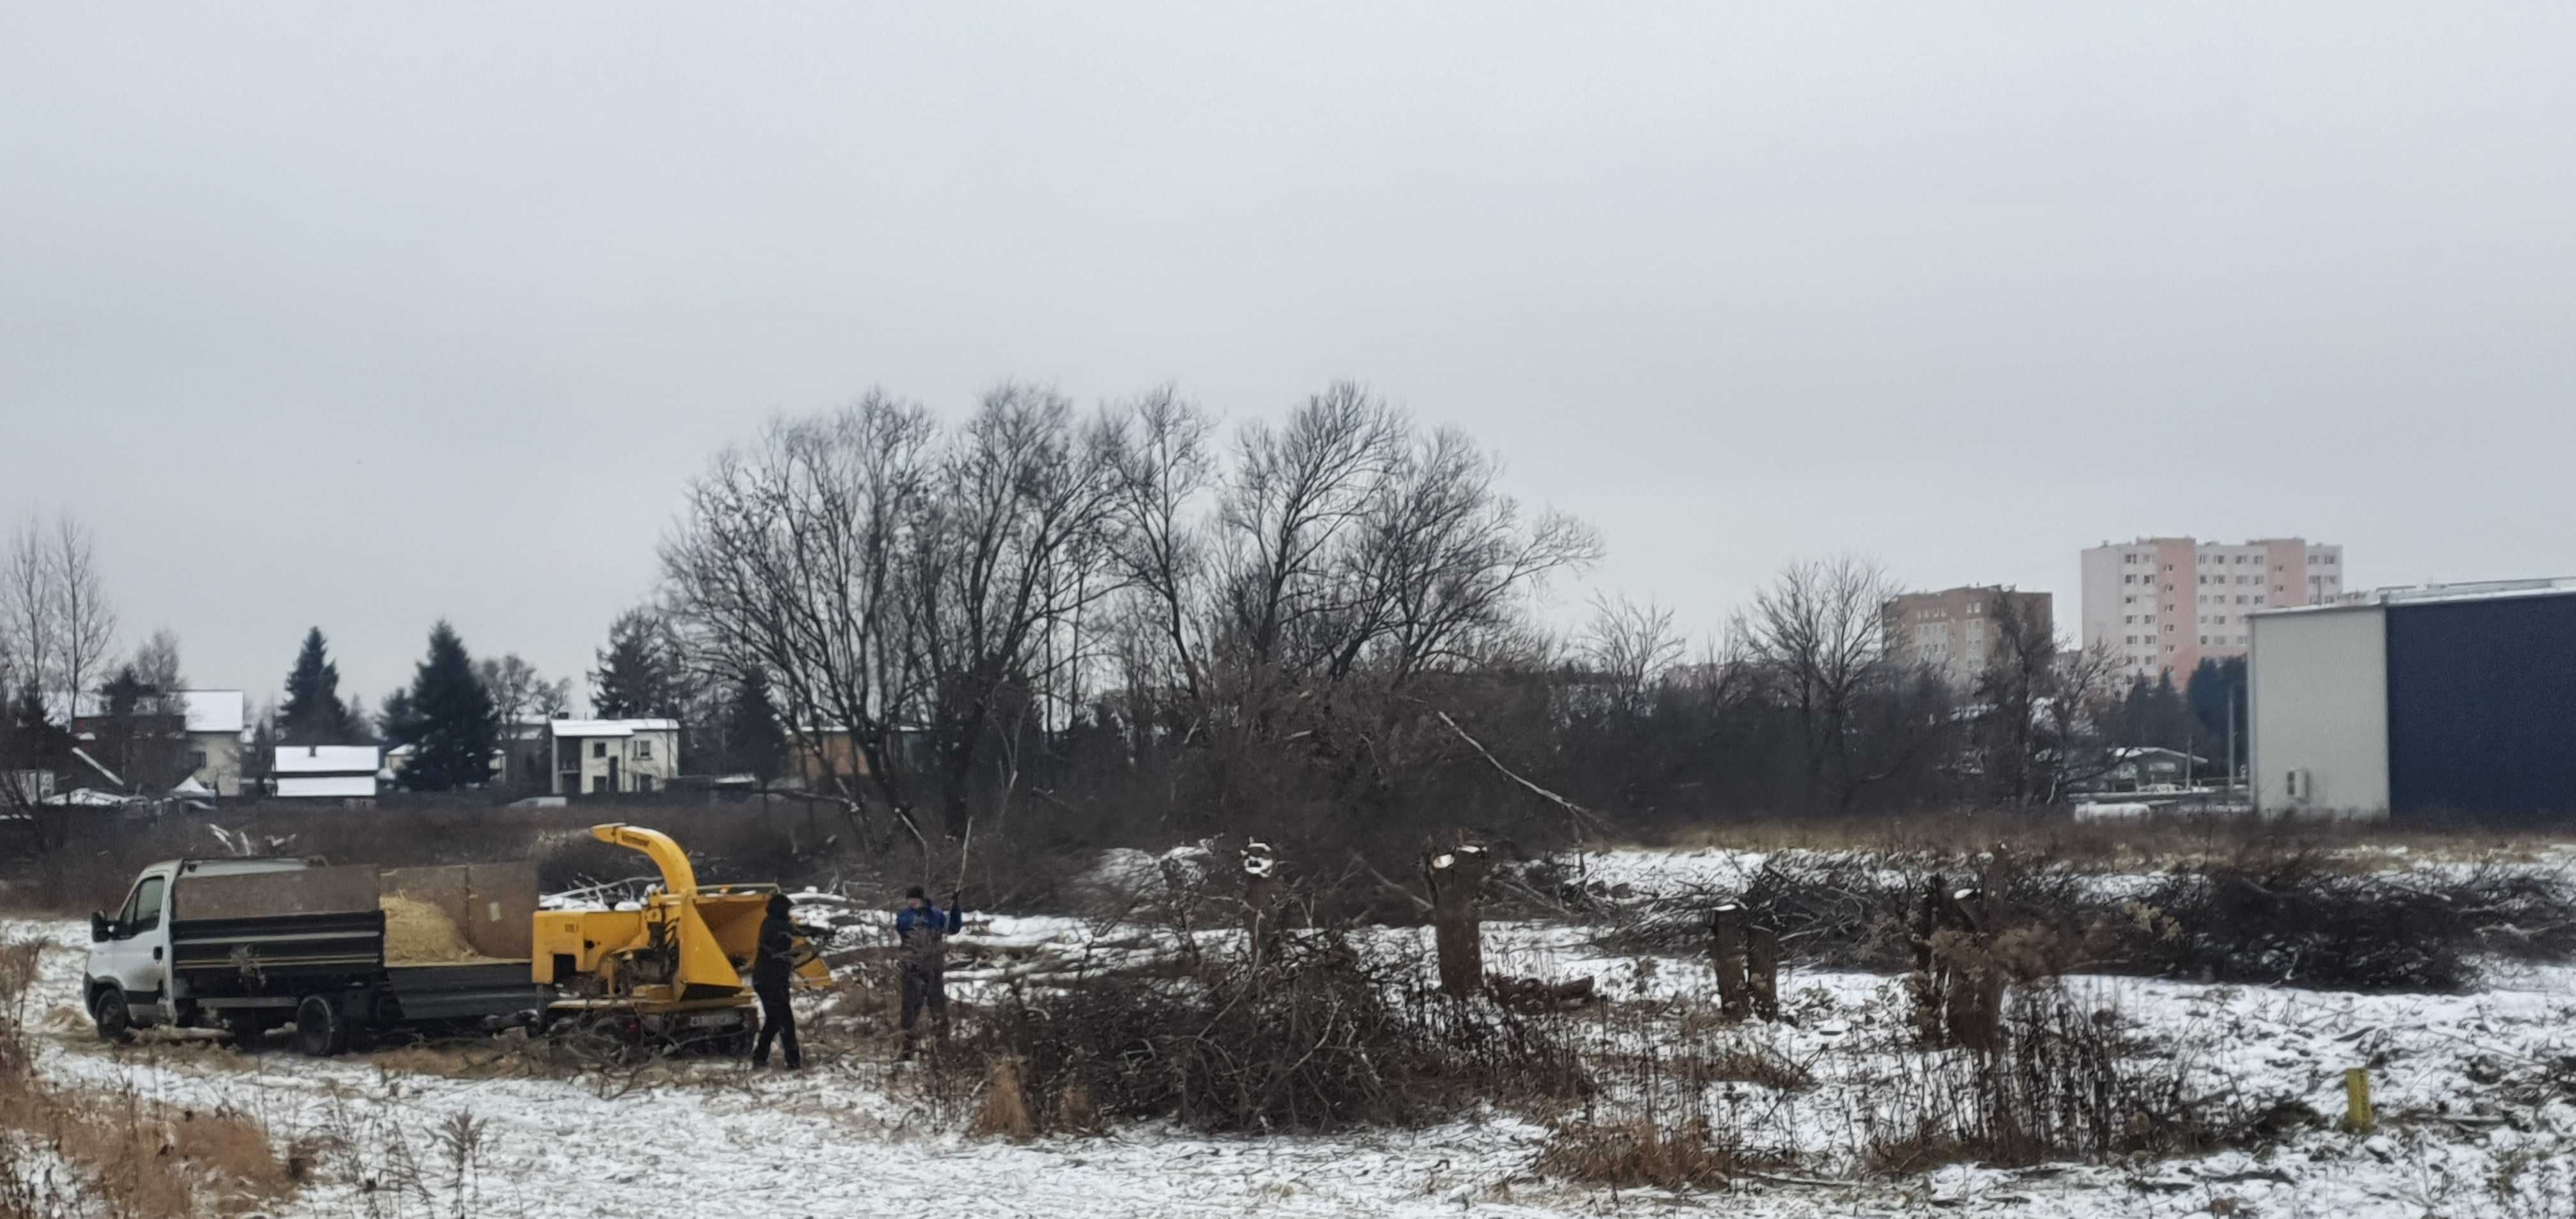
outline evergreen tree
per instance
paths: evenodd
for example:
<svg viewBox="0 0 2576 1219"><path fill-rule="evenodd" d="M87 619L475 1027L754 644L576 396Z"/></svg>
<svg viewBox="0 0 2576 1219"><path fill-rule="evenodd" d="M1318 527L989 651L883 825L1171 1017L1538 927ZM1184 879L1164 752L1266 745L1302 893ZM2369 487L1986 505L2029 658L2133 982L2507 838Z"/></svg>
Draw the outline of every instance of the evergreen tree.
<svg viewBox="0 0 2576 1219"><path fill-rule="evenodd" d="M275 703L271 702L263 707L257 719L247 753L243 760L242 774L245 781L245 791L262 791L272 769L279 740L277 727L279 716Z"/></svg>
<svg viewBox="0 0 2576 1219"><path fill-rule="evenodd" d="M316 627L309 629L286 683L286 700L279 713L278 731L282 745L333 745L351 742L351 711L339 696L337 665L329 660L325 635Z"/></svg>
<svg viewBox="0 0 2576 1219"><path fill-rule="evenodd" d="M2141 678L2132 685L2125 702L2123 730L2120 734L2120 744L2141 747L2158 747L2181 750L2194 743L2192 717L2169 672L2163 672L2152 684Z"/></svg>
<svg viewBox="0 0 2576 1219"><path fill-rule="evenodd" d="M462 642L449 623L441 619L430 634L428 655L419 665L405 700L418 725L417 751L401 776L405 787L418 791L444 791L481 785L489 780L495 742L491 701Z"/></svg>
<svg viewBox="0 0 2576 1219"><path fill-rule="evenodd" d="M345 701L346 718L342 733L343 743L357 745L371 744L381 746L386 744L376 728L373 716L366 710L366 701L363 695L352 693Z"/></svg>
<svg viewBox="0 0 2576 1219"><path fill-rule="evenodd" d="M641 607L622 613L612 626L609 645L597 653L598 668L591 675L593 713L603 719L679 717L682 691L669 635L662 619L650 609Z"/></svg>
<svg viewBox="0 0 2576 1219"><path fill-rule="evenodd" d="M421 727L418 717L412 710L409 690L397 689L385 696L376 717L377 731L388 747L415 744L420 740Z"/></svg>
<svg viewBox="0 0 2576 1219"><path fill-rule="evenodd" d="M2231 705L2233 709L2235 764L2242 767L2251 741L2247 698L2248 666L2246 657L2238 656L2224 659L2204 658L2193 672L2186 688L2187 703L2198 724L2197 738L2218 747L2196 751L2214 758L2227 750Z"/></svg>
<svg viewBox="0 0 2576 1219"><path fill-rule="evenodd" d="M721 769L727 773L751 773L764 787L787 771L788 743L772 701L766 675L756 670L737 683L727 701L723 721L724 753Z"/></svg>

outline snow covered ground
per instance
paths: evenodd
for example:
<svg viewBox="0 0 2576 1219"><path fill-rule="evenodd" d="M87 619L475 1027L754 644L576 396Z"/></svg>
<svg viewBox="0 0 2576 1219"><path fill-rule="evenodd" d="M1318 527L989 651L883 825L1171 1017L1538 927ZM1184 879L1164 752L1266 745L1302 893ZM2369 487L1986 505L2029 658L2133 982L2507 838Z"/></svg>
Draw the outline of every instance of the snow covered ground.
<svg viewBox="0 0 2576 1219"><path fill-rule="evenodd" d="M282 1216L749 1214L1091 1216L1729 1213L1781 1217L1958 1213L2051 1217L2576 1215L2576 1095L2535 1086L2552 1064L2576 1059L2576 967L2497 969L2482 992L2458 996L2374 995L2105 979L2073 981L2085 1004L2113 1009L2157 1055L2179 1056L2195 1079L2341 1116L2345 1068L2371 1068L2383 1128L2367 1137L2311 1128L2274 1149L2140 1164L2007 1170L1962 1165L1904 1178L1867 1177L1847 1163L1851 1126L1889 1091L1886 1073L1922 1059L1904 1052L1892 979L1853 972L1793 971L1782 983L1796 1026L1753 1026L1728 1036L1808 1068L1818 1084L1798 1093L1730 1083L1717 1101L1754 1140L1803 1153L1801 1167L1720 1198L1590 1188L1543 1178L1533 1166L1548 1129L1508 1113L1421 1131L1322 1137L1216 1138L1160 1127L1018 1144L963 1135L965 1102L932 1100L885 1063L887 1043L825 1020L805 1074L752 1073L736 1062L693 1062L658 1070L631 1091L606 1096L596 1080L465 1077L399 1051L324 1061L157 1036L114 1049L92 1039L76 1005L85 927L0 922L0 938L35 935L51 943L34 1009L44 1013L40 1070L57 1082L119 1086L188 1107L232 1106L265 1119L278 1142L323 1146L315 1181ZM1616 1002L1599 1013L1598 1044L1615 1045L1654 1002L1704 990L1708 971L1693 958L1616 958L1590 947L1593 929L1549 924L1488 924L1489 969L1562 978L1589 973ZM1644 890L1749 877L1760 859L1739 853L1618 853L1586 861L1595 878ZM974 931L995 952L1075 948L1096 932L1080 919L994 918ZM470 1172L456 1173L440 1142L461 1114L482 1124ZM1382 944L1429 937L1408 929L1381 933ZM962 975L960 999L987 984Z"/></svg>

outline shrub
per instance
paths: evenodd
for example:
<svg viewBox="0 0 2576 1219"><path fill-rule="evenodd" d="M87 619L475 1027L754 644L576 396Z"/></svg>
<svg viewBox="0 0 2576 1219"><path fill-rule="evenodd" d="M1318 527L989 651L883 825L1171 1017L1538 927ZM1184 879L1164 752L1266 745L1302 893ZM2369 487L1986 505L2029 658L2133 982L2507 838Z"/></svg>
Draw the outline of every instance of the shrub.
<svg viewBox="0 0 2576 1219"><path fill-rule="evenodd" d="M1361 1124L1416 1125L1472 1105L1524 1096L1577 1094L1586 1084L1573 1052L1550 1018L1517 1016L1484 1002L1443 998L1422 983L1415 963L1367 959L1335 932L1290 938L1259 968L1230 950L1204 953L1196 968L1176 977L1100 979L1057 988L1015 991L981 1014L971 1042L947 1069L999 1074L989 1063L1010 1062L1013 1085L1034 1129L1089 1129L1099 1119L1172 1119L1210 1131L1326 1130Z"/></svg>

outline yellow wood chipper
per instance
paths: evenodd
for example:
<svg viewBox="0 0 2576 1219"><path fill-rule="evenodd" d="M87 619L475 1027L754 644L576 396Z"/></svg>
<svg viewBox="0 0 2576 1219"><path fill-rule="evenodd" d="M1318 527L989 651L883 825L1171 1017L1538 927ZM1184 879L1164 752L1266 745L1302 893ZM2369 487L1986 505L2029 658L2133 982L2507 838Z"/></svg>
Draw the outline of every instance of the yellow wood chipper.
<svg viewBox="0 0 2576 1219"><path fill-rule="evenodd" d="M675 841L658 831L622 824L593 826L596 839L642 852L655 863L663 882L634 909L541 911L535 914L531 966L535 983L554 986L561 996L548 1009L552 1021L573 1020L624 1039L722 1040L748 1035L758 1027L758 1010L749 979L768 902L779 890L775 884L699 885L691 862ZM799 986L828 982L829 970L800 936L794 965Z"/></svg>

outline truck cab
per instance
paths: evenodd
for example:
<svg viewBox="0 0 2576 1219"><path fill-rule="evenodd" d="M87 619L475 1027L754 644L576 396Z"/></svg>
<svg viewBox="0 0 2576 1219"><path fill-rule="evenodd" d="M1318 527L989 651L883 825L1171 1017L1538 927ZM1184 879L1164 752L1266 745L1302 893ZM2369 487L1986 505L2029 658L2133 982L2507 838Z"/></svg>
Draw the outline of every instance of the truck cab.
<svg viewBox="0 0 2576 1219"><path fill-rule="evenodd" d="M163 861L142 869L117 914L94 913L91 920L91 942L84 974L84 1001L102 1037L119 1038L130 1028L181 1023L189 1001L184 987L173 980L170 931L182 875L238 875L299 870L312 866L308 860L288 858Z"/></svg>

